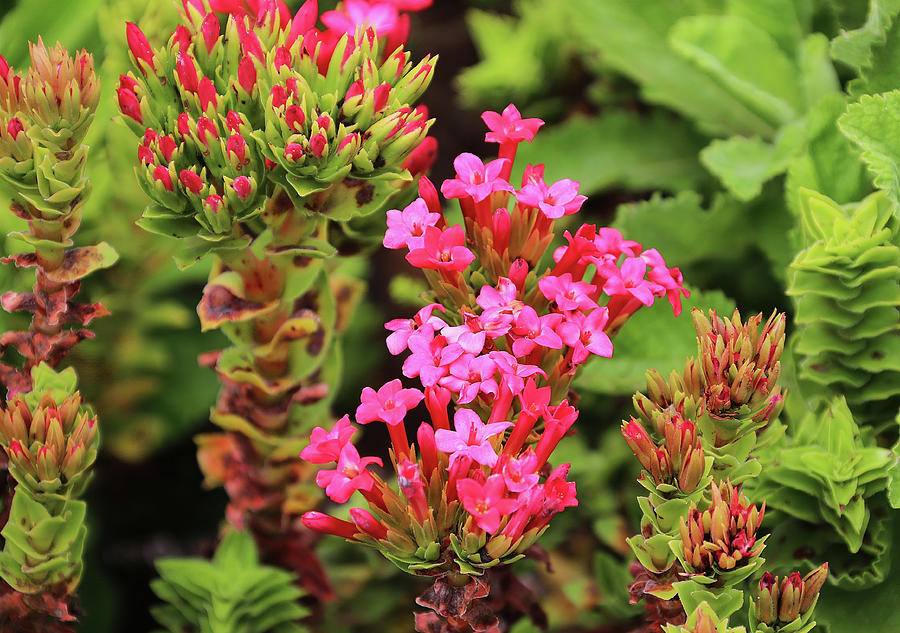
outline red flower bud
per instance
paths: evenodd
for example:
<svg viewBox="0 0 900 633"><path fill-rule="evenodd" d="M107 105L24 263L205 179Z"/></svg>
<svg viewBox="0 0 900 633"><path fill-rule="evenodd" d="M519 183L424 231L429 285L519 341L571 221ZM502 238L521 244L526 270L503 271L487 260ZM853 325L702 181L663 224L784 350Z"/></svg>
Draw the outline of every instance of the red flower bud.
<svg viewBox="0 0 900 633"><path fill-rule="evenodd" d="M241 45L245 58L252 55L261 63L265 63L265 59L259 39L253 31L248 28L246 16L242 16L237 19L238 32Z"/></svg>
<svg viewBox="0 0 900 633"><path fill-rule="evenodd" d="M290 52L287 48L282 46L277 49L273 61L275 71L278 72L281 66L287 66L289 69L292 65L292 56Z"/></svg>
<svg viewBox="0 0 900 633"><path fill-rule="evenodd" d="M379 522L369 511L361 508L354 508L350 510L350 515L354 522L360 529L376 539L385 539L387 536L387 528Z"/></svg>
<svg viewBox="0 0 900 633"><path fill-rule="evenodd" d="M339 536L348 539L352 539L360 530L352 523L341 520L319 512L307 512L301 518L304 525L311 530L323 533Z"/></svg>
<svg viewBox="0 0 900 633"><path fill-rule="evenodd" d="M167 162L171 161L174 153L177 147L173 137L168 135L159 138L159 149L165 160Z"/></svg>
<svg viewBox="0 0 900 633"><path fill-rule="evenodd" d="M277 166L275 162L271 161L269 158L265 158L264 161L265 166L267 170L271 170L275 168Z"/></svg>
<svg viewBox="0 0 900 633"><path fill-rule="evenodd" d="M391 85L387 83L384 83L375 88L374 93L374 112L377 113L381 111L387 104L391 89Z"/></svg>
<svg viewBox="0 0 900 633"><path fill-rule="evenodd" d="M21 443L17 440L12 440L8 449L11 456L20 457L25 453L21 445Z"/></svg>
<svg viewBox="0 0 900 633"><path fill-rule="evenodd" d="M186 52L192 42L192 38L189 30L183 25L179 25L174 32L172 38L174 42L178 44L180 52Z"/></svg>
<svg viewBox="0 0 900 633"><path fill-rule="evenodd" d="M327 138L321 133L317 133L309 141L311 151L317 158L321 158L327 145Z"/></svg>
<svg viewBox="0 0 900 633"><path fill-rule="evenodd" d="M251 93L257 81L257 72L253 61L248 57L244 57L240 62L238 68L238 81L243 90L249 94Z"/></svg>
<svg viewBox="0 0 900 633"><path fill-rule="evenodd" d="M362 80L357 80L351 84L346 93L344 100L347 101L355 97L363 95L364 91L364 86Z"/></svg>
<svg viewBox="0 0 900 633"><path fill-rule="evenodd" d="M205 17L201 25L201 32L206 46L207 52L211 52L220 35L220 24L218 19L214 13L208 13Z"/></svg>
<svg viewBox="0 0 900 633"><path fill-rule="evenodd" d="M182 113L178 115L177 124L177 128L179 133L182 137L186 137L190 135L191 131L192 124L190 117L187 113Z"/></svg>
<svg viewBox="0 0 900 633"><path fill-rule="evenodd" d="M0 76L4 81L8 81L9 76L11 68L6 59L0 54Z"/></svg>
<svg viewBox="0 0 900 633"><path fill-rule="evenodd" d="M212 81L207 77L203 77L199 83L198 94L202 111L206 112L210 104L215 108L217 107L218 95L215 87Z"/></svg>
<svg viewBox="0 0 900 633"><path fill-rule="evenodd" d="M197 124L197 136L201 143L208 146L211 139L207 139L207 135L211 135L212 138L218 138L218 133L215 124L208 117L199 117Z"/></svg>
<svg viewBox="0 0 900 633"><path fill-rule="evenodd" d="M7 131L10 136L15 140L16 140L18 136L24 129L24 127L20 119L16 118L12 118L9 122L7 126Z"/></svg>
<svg viewBox="0 0 900 633"><path fill-rule="evenodd" d="M167 167L161 165L157 165L153 172L153 176L156 181L161 182L167 191L173 191L173 185L170 173Z"/></svg>
<svg viewBox="0 0 900 633"><path fill-rule="evenodd" d="M252 194L252 185L248 177L240 176L233 181L232 186L235 191L241 200L245 200Z"/></svg>
<svg viewBox="0 0 900 633"><path fill-rule="evenodd" d="M318 117L316 121L320 129L324 132L328 131L332 121L328 115L323 114Z"/></svg>
<svg viewBox="0 0 900 633"><path fill-rule="evenodd" d="M301 107L295 104L288 107L285 112L285 121L289 129L290 129L296 132L302 132L302 129L305 122L305 116Z"/></svg>
<svg viewBox="0 0 900 633"><path fill-rule="evenodd" d="M214 213L218 213L224 203L223 197L213 194L206 198L205 205L209 207Z"/></svg>
<svg viewBox="0 0 900 633"><path fill-rule="evenodd" d="M180 172L179 177L181 182L187 190L194 194L199 194L203 187L203 182L200 176L191 170L185 169Z"/></svg>
<svg viewBox="0 0 900 633"><path fill-rule="evenodd" d="M121 112L139 123L143 123L143 119L139 102L135 93L126 89L120 88L116 90L118 97L118 104Z"/></svg>
<svg viewBox="0 0 900 633"><path fill-rule="evenodd" d="M231 132L238 133L243 122L240 115L236 112L230 109L226 116L226 125Z"/></svg>
<svg viewBox="0 0 900 633"><path fill-rule="evenodd" d="M176 70L179 81L182 87L188 92L193 93L197 93L199 86L199 81L198 72L192 56L189 53L179 52L177 56L176 65Z"/></svg>
<svg viewBox="0 0 900 633"><path fill-rule="evenodd" d="M139 161L143 164L154 164L155 156L152 150L146 146L142 145L138 147L138 155Z"/></svg>
<svg viewBox="0 0 900 633"><path fill-rule="evenodd" d="M146 73L140 61L146 62L151 69L155 69L154 53L146 37L137 25L131 22L126 22L126 36L128 44L132 54L138 62L138 65L142 72Z"/></svg>
<svg viewBox="0 0 900 633"><path fill-rule="evenodd" d="M159 137L157 133L152 129L148 127L145 131L143 138L143 145L149 147L153 143L158 141Z"/></svg>
<svg viewBox="0 0 900 633"><path fill-rule="evenodd" d="M290 26L290 31L286 43L288 47L292 46L295 41L301 36L305 35L310 29L314 28L317 21L319 12L317 0L307 0L296 12Z"/></svg>
<svg viewBox="0 0 900 633"><path fill-rule="evenodd" d="M137 81L128 75L122 74L119 78L119 88L135 92L137 85Z"/></svg>
<svg viewBox="0 0 900 633"><path fill-rule="evenodd" d="M287 93L284 87L279 85L275 85L271 90L270 95L272 99L272 108L278 108L284 106L287 100Z"/></svg>
<svg viewBox="0 0 900 633"><path fill-rule="evenodd" d="M304 151L301 145L297 143L288 143L285 149L284 156L290 160L295 162L301 159L304 155Z"/></svg>
<svg viewBox="0 0 900 633"><path fill-rule="evenodd" d="M239 165L243 165L246 161L246 142L242 136L236 134L231 136L230 136L226 142L226 151L229 155L233 153L237 159Z"/></svg>
<svg viewBox="0 0 900 633"><path fill-rule="evenodd" d="M338 146L337 151L339 152L345 148L349 144L355 141L359 137L358 133L355 132L348 135L343 139L341 141Z"/></svg>

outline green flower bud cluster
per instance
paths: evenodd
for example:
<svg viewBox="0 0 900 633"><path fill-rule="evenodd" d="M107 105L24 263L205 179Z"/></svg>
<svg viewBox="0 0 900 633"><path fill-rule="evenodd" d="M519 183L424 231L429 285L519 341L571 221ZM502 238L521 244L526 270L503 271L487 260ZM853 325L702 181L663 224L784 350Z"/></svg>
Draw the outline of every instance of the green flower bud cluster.
<svg viewBox="0 0 900 633"><path fill-rule="evenodd" d="M75 388L76 378L73 369L58 374L44 363L33 370L34 391L11 399L0 416L0 443L9 460L9 472L17 483L8 521L2 532L5 542L0 558L0 576L16 590L27 594L42 593L58 596L71 594L79 582L82 570L82 552L86 534L84 502L79 500L90 478L89 469L96 458L98 443L97 421L90 409L86 408Z"/></svg>
<svg viewBox="0 0 900 633"><path fill-rule="evenodd" d="M309 612L297 602L303 593L294 585L294 576L282 570L260 564L252 536L246 532L230 532L220 544L212 561L193 559L162 559L155 564L161 577L151 583L152 591L167 603L152 609L153 616L163 628L161 632L180 633L187 631L201 631L207 633L304 633L307 629L298 623Z"/></svg>
<svg viewBox="0 0 900 633"><path fill-rule="evenodd" d="M893 204L884 192L873 193L858 204L844 208L820 193L801 190L802 234L806 246L791 263L787 294L795 298L797 330L793 349L800 359L799 365L801 378L824 389L827 396L844 395L853 411L879 425L896 412L900 388L900 238L900 227Z"/></svg>

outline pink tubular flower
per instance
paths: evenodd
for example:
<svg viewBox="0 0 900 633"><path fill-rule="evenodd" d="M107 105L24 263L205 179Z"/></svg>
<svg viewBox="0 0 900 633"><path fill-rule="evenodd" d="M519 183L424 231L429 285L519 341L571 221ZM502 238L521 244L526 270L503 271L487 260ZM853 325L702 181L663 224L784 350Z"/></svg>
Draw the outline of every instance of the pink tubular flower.
<svg viewBox="0 0 900 633"><path fill-rule="evenodd" d="M355 491L360 490L367 491L371 490L375 481L365 468L372 464L382 465L381 459L376 457L361 458L355 446L351 443L346 443L341 450L336 469L318 471L316 478L316 484L325 489L327 496L337 503L345 503Z"/></svg>
<svg viewBox="0 0 900 633"><path fill-rule="evenodd" d="M565 273L559 277L548 275L539 280L539 287L543 295L549 300L555 302L560 311L586 311L597 307L597 303L591 298L591 294L596 291L596 287L583 281L573 281L571 273Z"/></svg>
<svg viewBox="0 0 900 633"><path fill-rule="evenodd" d="M573 214L579 210L588 197L578 194L579 183L569 179L563 179L548 187L543 182L526 184L520 191L516 192L516 199L521 204L540 209L547 218L554 219Z"/></svg>
<svg viewBox="0 0 900 633"><path fill-rule="evenodd" d="M509 161L505 159L498 159L485 164L476 156L470 153L462 153L453 161L456 172L456 178L451 180L445 180L441 187L441 191L447 199L456 198L470 197L476 202L480 202L496 191L503 191L510 192L514 191L513 187L501 177L502 171Z"/></svg>
<svg viewBox="0 0 900 633"><path fill-rule="evenodd" d="M372 26L379 36L386 36L397 26L398 16L397 7L388 2L377 2L371 3L364 0L345 0L342 11L333 10L324 12L321 16L321 20L329 29L341 33L347 33L353 36L361 26L363 31Z"/></svg>
<svg viewBox="0 0 900 633"><path fill-rule="evenodd" d="M428 328L433 332L447 326L443 320L433 314L434 310L438 309L443 312L445 308L439 304L435 303L421 308L412 319L395 319L385 323L385 328L391 332L386 341L389 352L393 355L397 355L407 349L409 338L418 330L423 327Z"/></svg>
<svg viewBox="0 0 900 633"><path fill-rule="evenodd" d="M440 380L439 384L458 394L458 404L465 404L472 401L482 393L497 397L499 389L498 384L494 377L497 372L497 365L488 355L474 357L470 354L465 354L449 366L449 374Z"/></svg>
<svg viewBox="0 0 900 633"><path fill-rule="evenodd" d="M464 270L474 259L474 255L465 245L465 234L463 228L457 224L443 231L433 226L425 226L422 245L410 251L406 256L407 261L414 266L426 269L440 270L446 272L456 272Z"/></svg>
<svg viewBox="0 0 900 633"><path fill-rule="evenodd" d="M497 351L489 352L489 356L496 362L501 375L501 385L508 391L513 394L518 394L525 388L525 379L540 373L546 379L546 373L537 366L519 363L513 355L507 352Z"/></svg>
<svg viewBox="0 0 900 633"><path fill-rule="evenodd" d="M490 130L485 136L485 141L502 144L508 142L520 142L524 141L531 142L540 127L544 125L544 121L538 118L522 119L519 110L511 103L503 110L502 114L491 111L484 112L481 118Z"/></svg>
<svg viewBox="0 0 900 633"><path fill-rule="evenodd" d="M654 292L656 284L645 279L647 264L641 257L628 257L622 264L620 269L613 264L608 263L601 267L600 274L607 279L603 287L603 292L610 296L621 295L631 295L643 304L649 306L654 303Z"/></svg>
<svg viewBox="0 0 900 633"><path fill-rule="evenodd" d="M512 457L508 455L504 455L498 465L507 487L511 492L522 493L536 486L540 480L537 471L537 458L533 450L529 449L517 458Z"/></svg>
<svg viewBox="0 0 900 633"><path fill-rule="evenodd" d="M591 353L608 358L613 355L613 346L609 337L604 331L609 315L606 307L600 307L595 309L587 315L579 312L571 313L565 321L558 326L557 331L564 343L573 349L572 363L576 365L585 361Z"/></svg>
<svg viewBox="0 0 900 633"><path fill-rule="evenodd" d="M563 344L562 340L556 330L563 320L563 315L556 313L539 316L532 306L524 306L516 316L513 326L510 331L514 338L512 345L513 354L518 358L525 357L539 345L551 349L561 349Z"/></svg>
<svg viewBox="0 0 900 633"><path fill-rule="evenodd" d="M368 386L364 388L361 395L361 402L356 412L356 418L359 423L365 424L376 420L380 420L389 425L402 424L407 413L422 401L424 395L419 389L403 389L400 379L395 379L382 386L377 392Z"/></svg>
<svg viewBox="0 0 900 633"><path fill-rule="evenodd" d="M395 249L407 247L411 250L422 247L424 243L423 235L427 227L434 227L442 216L438 214L429 212L424 199L418 198L401 211L397 210L387 210L387 229L382 243L386 248Z"/></svg>
<svg viewBox="0 0 900 633"><path fill-rule="evenodd" d="M511 426L511 422L499 422L484 424L476 413L470 409L462 408L457 410L454 419L455 431L441 429L437 430L435 436L438 449L443 452L451 455L451 465L462 457L467 457L480 464L491 467L496 464L498 456L489 439L498 435Z"/></svg>
<svg viewBox="0 0 900 633"><path fill-rule="evenodd" d="M503 476L499 475L492 475L482 484L471 478L457 480L457 494L464 508L475 520L478 526L488 533L494 533L499 529L502 517L511 513L516 509L517 501L506 497L506 488Z"/></svg>
<svg viewBox="0 0 900 633"><path fill-rule="evenodd" d="M321 427L314 428L310 437L310 444L301 451L300 458L314 464L322 464L338 461L343 447L349 443L356 430L351 424L349 416L345 415L338 421L330 432Z"/></svg>
<svg viewBox="0 0 900 633"><path fill-rule="evenodd" d="M404 375L409 378L418 377L425 388L436 385L439 379L448 374L448 366L465 352L458 344L449 345L445 337L441 336L434 336L434 333L423 329L413 335L409 339L409 349L411 353L404 361L402 370Z"/></svg>

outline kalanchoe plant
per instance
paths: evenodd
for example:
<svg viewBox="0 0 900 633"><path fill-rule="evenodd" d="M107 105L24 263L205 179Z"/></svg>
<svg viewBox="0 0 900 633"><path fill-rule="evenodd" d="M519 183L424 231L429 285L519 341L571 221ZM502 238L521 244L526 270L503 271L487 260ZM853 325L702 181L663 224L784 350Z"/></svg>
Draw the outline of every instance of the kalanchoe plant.
<svg viewBox="0 0 900 633"><path fill-rule="evenodd" d="M74 299L85 276L116 261L116 254L108 244L73 248L72 236L78 228L91 185L84 175L88 149L82 142L94 117L99 97L99 83L94 73L92 56L83 51L72 57L60 44L48 49L41 40L30 48L32 66L23 74L16 73L0 55L0 188L11 200L13 214L27 222L27 230L13 234L33 250L2 259L21 268L35 268L37 278L32 292L7 292L0 299L5 310L30 312L32 316L28 331L3 333L0 348L6 362L0 365L0 379L7 393L0 419L0 444L9 487L4 497L2 537L4 541L0 557L0 628L14 627L18 631L70 631L77 614L75 594L82 572L82 553L86 537L84 491L97 450L98 436L97 419L76 391L77 376L72 368L57 374L54 369L77 342L94 335L83 326L108 313L101 304L78 304Z"/></svg>
<svg viewBox="0 0 900 633"><path fill-rule="evenodd" d="M124 120L139 136L137 176L151 202L138 224L148 230L180 238L183 246L176 260L185 266L211 252L216 257L198 309L203 329L222 329L233 346L202 359L218 373L223 386L211 420L226 432L198 437L200 463L210 485L224 485L230 497L228 516L234 525L252 530L264 559L297 571L305 587L322 598L331 592L296 518L317 502L306 483L312 472L295 458L313 424L327 417L328 402L339 379L340 358L334 335L354 303L353 286L329 276L340 232L357 233L349 224L376 212L414 179L409 170L427 167L429 144L423 143L431 123L424 108L411 108L430 82L435 62L430 57L413 66L403 48L408 23L396 6L349 1L320 17L327 29L316 29L319 18L316 0L307 0L292 17L282 2L215 2L184 0L183 22L164 45L154 48L136 25L128 24L126 32L135 70L121 78L117 96Z"/></svg>
<svg viewBox="0 0 900 633"><path fill-rule="evenodd" d="M753 633L806 633L814 628L815 623L811 618L820 590L824 586L828 573L828 562L802 576L795 571L779 582L779 578L767 572L760 579L756 598L749 611L750 626Z"/></svg>
<svg viewBox="0 0 900 633"><path fill-rule="evenodd" d="M711 622L701 624L706 616L696 611L702 604L722 618L728 618L745 603L741 585L759 570L765 560L760 556L768 537L758 533L767 506L755 507L732 481L731 476L743 480L759 475L758 449L784 432L777 420L784 399L779 385L780 359L784 346L784 314L774 313L763 326L761 313L742 322L737 310L729 321L711 311L708 317L696 310L692 313L697 334L699 360L687 359L684 372L673 371L668 381L653 370L647 372L648 395L635 394L634 407L661 442L659 446L640 421L633 418L621 426L624 438L644 468L639 481L651 494L638 500L642 511L641 533L628 540L640 564L634 570L635 581L630 588L633 602L646 599L646 631L662 625L683 625L686 630L717 630ZM816 594L824 581L824 576L809 585ZM798 618L791 606L786 612L795 616L782 622L786 625Z"/></svg>
<svg viewBox="0 0 900 633"><path fill-rule="evenodd" d="M456 157L456 177L442 184L443 195L460 201L465 226L448 225L435 188L424 176L419 183L420 197L402 210L389 210L384 245L408 250L406 260L423 271L430 286L425 305L413 318L389 321L387 345L393 355L409 351L402 368L406 378L417 378L424 390L404 387L399 379L363 392L356 416L357 423L384 422L388 428L398 491L368 467L383 465L378 457L361 457L351 441L355 429L347 416L330 431L317 427L301 457L312 463L336 465L317 474L317 482L334 502L345 503L358 490L370 507L350 509L350 522L315 511L303 515L308 527L373 547L405 571L433 578L433 584L416 602L432 611L416 614L416 628L421 632L501 631L495 606L488 601L497 569L523 558L558 512L577 504L575 484L567 480L569 465L550 466L551 455L580 415L567 396L577 369L592 356L612 356L611 338L638 308L653 304L656 297L668 297L677 315L683 290L679 270L667 268L658 253L626 240L617 231L586 225L564 236L568 243L549 253L556 219L576 213L585 199L571 179L548 185L542 179L543 165L528 165L519 191L509 183L518 144L532 139L543 121L524 119L512 104L501 113L488 112L482 115L489 128L486 141L500 143L500 158L486 164L470 153ZM407 413L423 402L430 418L416 429L417 446L410 446L404 423Z"/></svg>

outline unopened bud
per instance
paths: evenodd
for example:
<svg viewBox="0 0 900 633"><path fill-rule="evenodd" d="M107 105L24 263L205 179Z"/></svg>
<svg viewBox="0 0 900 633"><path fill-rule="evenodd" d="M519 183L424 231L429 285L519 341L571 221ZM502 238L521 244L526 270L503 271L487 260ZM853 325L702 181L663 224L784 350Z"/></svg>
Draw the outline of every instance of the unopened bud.
<svg viewBox="0 0 900 633"><path fill-rule="evenodd" d="M207 77L203 77L200 81L198 91L198 96L200 103L200 107L202 112L206 113L211 106L215 110L218 105L218 94L212 81Z"/></svg>
<svg viewBox="0 0 900 633"><path fill-rule="evenodd" d="M162 165L157 165L153 172L153 177L155 181L161 183L164 188L169 191L173 191L173 185L171 175L168 168Z"/></svg>
<svg viewBox="0 0 900 633"><path fill-rule="evenodd" d="M803 581L799 573L793 572L782 581L780 589L779 604L779 620L786 623L795 620L800 614L800 605L803 583Z"/></svg>
<svg viewBox="0 0 900 633"><path fill-rule="evenodd" d="M257 81L257 72L254 62L248 57L243 57L238 66L238 82L241 88L249 95L252 93Z"/></svg>
<svg viewBox="0 0 900 633"><path fill-rule="evenodd" d="M320 132L312 136L309 141L310 149L317 158L321 159L326 152L328 144L325 135Z"/></svg>
<svg viewBox="0 0 900 633"><path fill-rule="evenodd" d="M304 155L304 151L301 145L297 143L288 143L285 148L284 157L293 162L296 162L302 159Z"/></svg>
<svg viewBox="0 0 900 633"><path fill-rule="evenodd" d="M803 577L803 584L800 601L800 613L805 614L811 609L817 597L827 578L829 566L827 562L813 570Z"/></svg>
<svg viewBox="0 0 900 633"><path fill-rule="evenodd" d="M253 190L253 186L250 180L246 177L240 176L233 181L232 186L240 199L244 201L249 198Z"/></svg>
<svg viewBox="0 0 900 633"><path fill-rule="evenodd" d="M144 66L149 66L150 69L155 69L155 55L146 37L137 25L131 22L126 22L126 36L129 48L136 61L139 68L143 74L148 74Z"/></svg>
<svg viewBox="0 0 900 633"><path fill-rule="evenodd" d="M219 20L214 13L208 13L203 20L201 26L201 33L206 47L207 53L211 53L220 36L220 25Z"/></svg>
<svg viewBox="0 0 900 633"><path fill-rule="evenodd" d="M285 109L285 122L288 128L293 132L302 133L306 117L302 109L299 105L293 104Z"/></svg>
<svg viewBox="0 0 900 633"><path fill-rule="evenodd" d="M779 591L777 578L767 571L760 580L755 605L755 611L757 619L761 622L771 625L777 622L778 616L778 601Z"/></svg>
<svg viewBox="0 0 900 633"><path fill-rule="evenodd" d="M185 169L179 173L179 179L184 187L191 193L196 195L202 192L204 184L200 176L191 170Z"/></svg>

